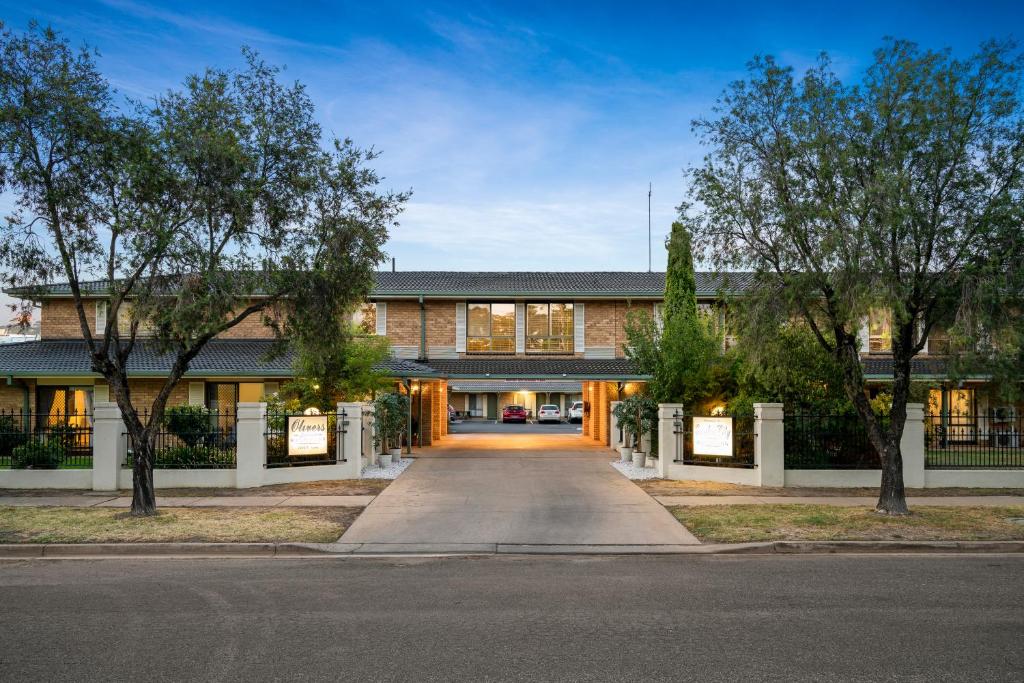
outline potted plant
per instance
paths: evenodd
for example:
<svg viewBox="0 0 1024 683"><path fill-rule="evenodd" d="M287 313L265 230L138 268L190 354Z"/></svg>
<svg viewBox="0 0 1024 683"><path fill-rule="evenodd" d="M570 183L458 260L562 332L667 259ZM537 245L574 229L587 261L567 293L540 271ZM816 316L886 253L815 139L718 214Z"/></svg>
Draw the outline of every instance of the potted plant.
<svg viewBox="0 0 1024 683"><path fill-rule="evenodd" d="M629 428L629 436L633 441L632 461L635 467L642 468L647 466L647 454L641 450L643 435L652 432L656 426L657 418L657 403L649 396L637 394L626 398L617 408L621 408Z"/></svg>
<svg viewBox="0 0 1024 683"><path fill-rule="evenodd" d="M392 392L379 394L374 401L375 422L376 426L375 445L380 446L381 450L378 460L380 467L387 467L393 459L397 462L401 457L401 437L407 425L407 418L409 406L409 400L407 396Z"/></svg>
<svg viewBox="0 0 1024 683"><path fill-rule="evenodd" d="M636 431L634 419L634 414L630 411L628 399L618 403L613 410L613 415L616 417L617 423L623 434L623 441L619 448L621 462L630 462L632 458L633 448L633 435Z"/></svg>

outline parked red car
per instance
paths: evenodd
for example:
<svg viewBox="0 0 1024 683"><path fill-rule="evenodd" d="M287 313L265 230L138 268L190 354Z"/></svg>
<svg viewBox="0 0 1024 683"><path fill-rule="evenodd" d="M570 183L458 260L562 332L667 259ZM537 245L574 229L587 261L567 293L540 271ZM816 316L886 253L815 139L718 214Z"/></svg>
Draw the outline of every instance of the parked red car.
<svg viewBox="0 0 1024 683"><path fill-rule="evenodd" d="M502 412L502 423L513 422L527 423L527 411L523 406L515 405L509 405L504 408Z"/></svg>

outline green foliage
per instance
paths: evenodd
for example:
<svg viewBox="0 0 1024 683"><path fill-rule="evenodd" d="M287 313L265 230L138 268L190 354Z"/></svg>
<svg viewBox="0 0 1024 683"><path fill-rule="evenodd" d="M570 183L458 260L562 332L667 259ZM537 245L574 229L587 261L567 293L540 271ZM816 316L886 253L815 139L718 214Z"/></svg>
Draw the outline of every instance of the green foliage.
<svg viewBox="0 0 1024 683"><path fill-rule="evenodd" d="M13 449L27 442L28 436L20 425L12 415L0 415L0 457L7 457L11 455Z"/></svg>
<svg viewBox="0 0 1024 683"><path fill-rule="evenodd" d="M34 468L39 469L56 469L63 463L66 453L66 446L64 440L59 437L33 437L23 444L14 448L11 453L11 468L16 469Z"/></svg>
<svg viewBox="0 0 1024 683"><path fill-rule="evenodd" d="M194 447L202 441L211 431L210 412L205 406L185 405L169 407L166 412L166 421L167 429L188 447Z"/></svg>
<svg viewBox="0 0 1024 683"><path fill-rule="evenodd" d="M281 393L307 407L314 406L325 412L333 412L338 401L361 401L388 387L391 382L385 373L376 368L390 356L390 348L386 337L353 335L350 324L339 325L337 333L316 343L296 344L294 365L297 378L284 384L281 388Z"/></svg>
<svg viewBox="0 0 1024 683"><path fill-rule="evenodd" d="M231 467L235 464L235 454L233 450L206 445L191 444L180 446L170 446L159 449L156 454L156 465L160 467L187 469L206 466Z"/></svg>
<svg viewBox="0 0 1024 683"><path fill-rule="evenodd" d="M374 401L375 423L375 444L383 446L384 450L399 447L402 435L406 428L410 402L408 396L392 392L386 392L378 395Z"/></svg>
<svg viewBox="0 0 1024 683"><path fill-rule="evenodd" d="M635 394L625 398L617 405L613 411L619 425L624 431L624 443L637 447L641 444L642 434L650 434L656 430L658 421L658 402L652 397L645 394Z"/></svg>

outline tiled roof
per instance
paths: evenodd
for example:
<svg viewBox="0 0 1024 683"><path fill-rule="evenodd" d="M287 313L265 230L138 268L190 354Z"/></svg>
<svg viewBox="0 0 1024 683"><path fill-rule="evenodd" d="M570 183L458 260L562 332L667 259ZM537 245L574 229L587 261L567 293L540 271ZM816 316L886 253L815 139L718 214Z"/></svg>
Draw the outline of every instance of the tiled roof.
<svg viewBox="0 0 1024 683"><path fill-rule="evenodd" d="M385 271L377 273L373 296L412 296L421 294L438 296L521 295L548 295L552 294L586 296L616 295L625 296L660 296L664 291L665 273L625 271L613 272L531 272ZM753 272L714 273L701 271L696 273L697 294L701 296L715 296L721 292L742 293L753 284ZM3 290L15 296L33 297L40 296L70 296L71 292L67 283L55 283L37 288L16 287ZM81 290L85 296L103 294L108 284L106 279L81 283Z"/></svg>
<svg viewBox="0 0 1024 683"><path fill-rule="evenodd" d="M945 376L947 372L947 363L945 359L932 357L924 358L919 357L912 360L911 365L911 376ZM873 379L893 377L893 362L891 356L865 357L862 361L865 376Z"/></svg>
<svg viewBox="0 0 1024 683"><path fill-rule="evenodd" d="M293 375L292 354L288 351L273 360L266 357L273 343L268 340L214 340L209 342L192 362L186 376L243 376L264 377ZM88 348L85 340L47 340L11 344L0 346L0 375L23 376L92 376ZM153 345L143 340L139 342L130 357L128 371L132 376L163 376L169 372L173 360L172 356L159 353ZM437 373L413 360L390 359L381 364L381 369L393 376L431 377Z"/></svg>
<svg viewBox="0 0 1024 683"><path fill-rule="evenodd" d="M422 362L441 374L455 378L475 378L479 379L513 377L603 379L628 379L641 378L627 359L544 358L465 358L454 360L427 360Z"/></svg>

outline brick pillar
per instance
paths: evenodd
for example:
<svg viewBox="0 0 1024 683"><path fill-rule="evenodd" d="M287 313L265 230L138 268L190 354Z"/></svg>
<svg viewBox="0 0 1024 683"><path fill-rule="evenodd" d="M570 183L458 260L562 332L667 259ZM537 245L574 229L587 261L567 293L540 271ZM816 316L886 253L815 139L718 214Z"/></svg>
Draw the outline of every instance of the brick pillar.
<svg viewBox="0 0 1024 683"><path fill-rule="evenodd" d="M432 443L433 427L433 398L432 382L426 381L422 381L420 385L420 390L422 397L422 414L420 417L420 426L422 430L422 439L421 446L428 446Z"/></svg>
<svg viewBox="0 0 1024 683"><path fill-rule="evenodd" d="M607 382L601 382L597 384L597 400L598 408L595 421L595 432L594 439L603 445L608 445L608 413L609 409L608 390L608 386Z"/></svg>
<svg viewBox="0 0 1024 683"><path fill-rule="evenodd" d="M448 436L448 412L449 398L447 381L442 380L439 382L440 394L442 398L440 409L440 429L439 433L443 436Z"/></svg>
<svg viewBox="0 0 1024 683"><path fill-rule="evenodd" d="M582 435L589 436L592 432L591 428L592 410L592 386L591 382L582 382L582 395L584 403L584 414L582 422Z"/></svg>

